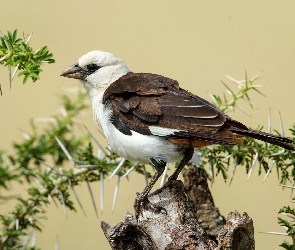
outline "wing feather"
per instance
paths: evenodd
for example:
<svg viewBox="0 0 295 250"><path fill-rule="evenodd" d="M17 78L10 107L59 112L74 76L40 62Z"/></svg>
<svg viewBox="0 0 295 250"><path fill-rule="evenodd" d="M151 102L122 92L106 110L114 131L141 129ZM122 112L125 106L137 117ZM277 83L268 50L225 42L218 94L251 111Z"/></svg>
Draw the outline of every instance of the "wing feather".
<svg viewBox="0 0 295 250"><path fill-rule="evenodd" d="M236 138L233 133L224 128L226 119L226 115L211 104L203 99L180 88L177 81L159 75L139 73L129 73L122 77L112 84L104 93L103 102L112 107L113 112L112 116L119 117L120 122L115 123L120 125L120 129L124 128L124 133L126 130L125 126L134 131L148 135L152 134L166 138L202 140L215 143L230 144L237 144Z"/></svg>

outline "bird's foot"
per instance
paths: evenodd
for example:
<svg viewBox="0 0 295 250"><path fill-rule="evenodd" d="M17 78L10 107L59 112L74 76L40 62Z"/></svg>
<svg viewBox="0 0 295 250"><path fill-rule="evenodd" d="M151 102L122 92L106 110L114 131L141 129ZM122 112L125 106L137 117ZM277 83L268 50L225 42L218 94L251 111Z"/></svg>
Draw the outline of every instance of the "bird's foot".
<svg viewBox="0 0 295 250"><path fill-rule="evenodd" d="M164 185L158 189L154 191L154 192L150 194L151 196L156 195L160 193L165 189L170 186L173 186L175 181L177 181L173 178L169 177L166 183L164 183Z"/></svg>
<svg viewBox="0 0 295 250"><path fill-rule="evenodd" d="M143 210L150 211L151 211L156 214L162 213L165 212L166 214L166 209L160 206L153 204L148 198L148 196L142 196L141 194L137 193L137 196L134 203L135 215L137 219L143 212Z"/></svg>

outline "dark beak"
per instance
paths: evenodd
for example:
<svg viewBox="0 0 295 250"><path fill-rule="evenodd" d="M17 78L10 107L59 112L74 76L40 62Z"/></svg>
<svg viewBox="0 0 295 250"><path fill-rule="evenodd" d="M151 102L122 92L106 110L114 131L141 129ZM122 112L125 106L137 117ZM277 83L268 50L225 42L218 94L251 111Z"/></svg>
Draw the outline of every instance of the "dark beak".
<svg viewBox="0 0 295 250"><path fill-rule="evenodd" d="M72 65L63 71L60 76L64 76L65 77L77 79L84 80L87 76L87 74L85 74L85 70L78 66L78 64L77 63Z"/></svg>

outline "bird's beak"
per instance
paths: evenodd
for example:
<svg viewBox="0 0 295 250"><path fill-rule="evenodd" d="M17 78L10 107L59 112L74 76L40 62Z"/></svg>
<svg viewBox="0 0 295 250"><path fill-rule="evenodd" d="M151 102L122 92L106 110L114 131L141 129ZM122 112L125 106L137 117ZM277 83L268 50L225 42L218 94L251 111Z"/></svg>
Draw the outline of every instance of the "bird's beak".
<svg viewBox="0 0 295 250"><path fill-rule="evenodd" d="M84 73L85 69L84 71L80 66L79 68L78 64L74 64L70 66L62 72L60 76L68 77L69 78L73 78L77 79L84 80L87 75L85 74Z"/></svg>

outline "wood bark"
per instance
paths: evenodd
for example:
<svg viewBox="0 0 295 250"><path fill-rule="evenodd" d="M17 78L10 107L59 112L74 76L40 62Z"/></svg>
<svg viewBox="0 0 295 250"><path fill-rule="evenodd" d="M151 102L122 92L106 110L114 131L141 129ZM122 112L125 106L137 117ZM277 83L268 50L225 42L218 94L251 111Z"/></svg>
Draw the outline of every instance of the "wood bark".
<svg viewBox="0 0 295 250"><path fill-rule="evenodd" d="M183 170L184 180L184 184L180 180L171 182L162 189L149 196L150 204L146 203L142 203L141 212L136 220L129 212L125 216L125 221L120 223L113 227L105 222L101 222L101 226L108 241L112 249L121 250L133 250L137 249L150 250L191 250L195 249L202 250L251 250L255 249L254 230L252 219L245 213L241 215L237 211L231 212L225 220L215 205L207 183L207 176L204 170L195 166L191 166Z"/></svg>

